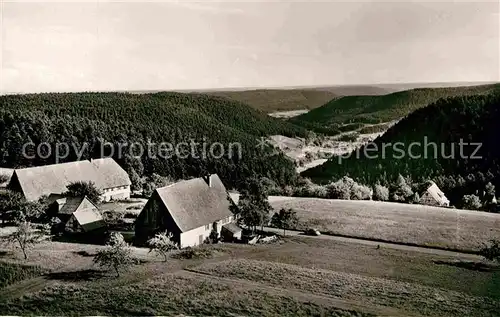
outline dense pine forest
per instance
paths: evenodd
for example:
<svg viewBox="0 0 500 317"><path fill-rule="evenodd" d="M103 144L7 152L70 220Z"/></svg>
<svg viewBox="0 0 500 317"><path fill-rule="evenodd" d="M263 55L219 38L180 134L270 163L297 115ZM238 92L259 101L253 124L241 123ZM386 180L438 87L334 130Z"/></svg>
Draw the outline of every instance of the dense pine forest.
<svg viewBox="0 0 500 317"><path fill-rule="evenodd" d="M397 92L381 96L348 96L332 100L321 107L314 109L309 112L299 116L289 119L290 122L321 133L334 135L351 128L350 125L355 125L356 129L364 124L373 124L393 121L403 117L415 110L426 106L436 101L441 98L470 95L483 95L495 93L500 93L500 84L462 87L438 88L420 88Z"/></svg>
<svg viewBox="0 0 500 317"><path fill-rule="evenodd" d="M275 134L304 137L307 133L304 129L268 116L241 103L220 97L197 94L169 93L139 94L117 93L51 93L47 94L12 95L0 96L0 167L16 167L35 166L55 163L55 147L57 143L71 144L69 156L59 162L93 158L111 154L111 147L107 153L101 153L101 146L107 142L114 143L113 156L133 177L157 174L178 179L186 178L208 172L219 174L230 187L237 187L240 180L253 174L268 177L280 184L294 183L296 176L293 163L282 155L266 156L270 148L256 148L260 137ZM241 143L243 157L226 155L219 159L209 157L203 158L201 145L195 148L200 158L174 156L170 158L151 157L145 152L139 160L129 155L119 155L119 144L168 142L174 145L191 140L208 144L215 142L224 144L226 151L231 143ZM29 147L35 157L29 160L22 153L24 144L33 142L35 147ZM52 147L38 155L34 149L45 141ZM90 144L80 157L75 149L81 149L84 143ZM122 148L122 153L135 153L126 148Z"/></svg>
<svg viewBox="0 0 500 317"><path fill-rule="evenodd" d="M257 89L259 90L209 92L210 95L220 96L245 103L256 109L260 110L267 113L277 111L286 111L308 109L313 109L323 105L338 96L334 93L328 90L304 89L291 89L287 90L281 89Z"/></svg>
<svg viewBox="0 0 500 317"><path fill-rule="evenodd" d="M391 128L383 135L375 140L371 148L376 150L364 150L366 146L348 158L343 158L340 162L337 156L320 166L306 171L301 175L311 178L315 181L324 183L347 175L360 182L371 185L378 183L385 185L394 184L400 174L416 182L432 179L440 186L453 204L457 203L463 195L474 194L481 195L487 183L491 182L496 188L500 188L500 149L498 145L500 114L500 95L475 95L442 99L424 108L418 109ZM411 142L421 144L411 148L412 158L408 155ZM382 154L383 144L389 145L385 150L385 158ZM460 141L469 145L462 145L462 154L460 150ZM476 154L477 144L481 144ZM404 150L403 156L398 148ZM433 141L438 147L431 146ZM402 143L396 147L397 142Z"/></svg>

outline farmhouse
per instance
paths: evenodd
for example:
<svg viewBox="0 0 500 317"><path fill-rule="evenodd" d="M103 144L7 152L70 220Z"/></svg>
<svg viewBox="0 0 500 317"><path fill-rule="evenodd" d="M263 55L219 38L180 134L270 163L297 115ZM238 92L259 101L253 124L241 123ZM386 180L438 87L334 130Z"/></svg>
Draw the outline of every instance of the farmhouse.
<svg viewBox="0 0 500 317"><path fill-rule="evenodd" d="M227 229L226 238L229 233L236 237L240 234L236 228L230 206L234 202L230 199L225 187L217 175L213 174L207 177L183 181L164 187L156 189L136 220L135 227L135 239L138 244L142 244L150 237L157 232L167 230L173 234L173 239L182 247L201 245L214 229L220 235L223 227Z"/></svg>
<svg viewBox="0 0 500 317"><path fill-rule="evenodd" d="M102 216L97 207L86 197L69 197L57 199L50 205L48 213L58 218L61 222L59 227L59 231L70 233L85 233L104 228L105 224Z"/></svg>
<svg viewBox="0 0 500 317"><path fill-rule="evenodd" d="M16 169L13 174L8 187L12 190L22 193L28 201L38 200L40 197L53 194L60 195L67 191L67 187L70 183L80 181L93 182L102 193L101 198L104 201L130 198L130 188L131 182L127 173L112 158L103 158L101 159L89 160L49 165L20 169Z"/></svg>
<svg viewBox="0 0 500 317"><path fill-rule="evenodd" d="M436 206L449 206L449 201L442 191L439 188L433 181L429 182L425 189L421 195L420 199L420 203L425 205Z"/></svg>

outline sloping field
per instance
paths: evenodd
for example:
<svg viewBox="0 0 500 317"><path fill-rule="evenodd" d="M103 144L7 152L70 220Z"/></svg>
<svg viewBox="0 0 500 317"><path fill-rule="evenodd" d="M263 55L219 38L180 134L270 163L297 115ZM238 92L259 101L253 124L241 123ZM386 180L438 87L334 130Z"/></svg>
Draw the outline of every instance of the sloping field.
<svg viewBox="0 0 500 317"><path fill-rule="evenodd" d="M416 205L369 201L353 201L305 198L294 198L282 199L274 198L269 200L275 210L283 208L293 208L298 214L301 220L300 229L315 227L324 232L349 236L428 246L434 246L462 250L477 250L485 243L494 238L500 239L500 214L432 207Z"/></svg>
<svg viewBox="0 0 500 317"><path fill-rule="evenodd" d="M423 316L492 316L500 307L498 302L490 298L465 295L461 293L397 281L318 269L309 269L286 264L244 260L230 260L223 262L198 267L198 271L208 273L218 277L243 279L271 285L289 289L297 289L315 294L323 294L338 298L360 302L393 307L417 313Z"/></svg>
<svg viewBox="0 0 500 317"><path fill-rule="evenodd" d="M210 257L187 259L172 257L166 262L143 249L134 248L134 254L145 261L128 269L117 277L111 272L104 274L96 269L88 255L74 253L79 249L94 253L100 246L53 243L37 246L30 254L30 265L44 266L51 272L31 279L32 273L11 280L13 284L0 289L0 313L7 315L89 316L146 316L153 315L176 316L182 315L195 316L406 316L494 316L500 307L500 272L498 266L477 268L479 257L472 255L434 254L385 248L297 236L286 238L275 244L257 245L225 244L204 246Z"/></svg>
<svg viewBox="0 0 500 317"><path fill-rule="evenodd" d="M322 306L309 302L301 302L285 295L275 295L259 289L247 289L212 280L208 282L195 276L190 277L186 276L164 275L156 278L117 287L109 287L97 284L84 285L72 284L59 284L46 288L42 291L24 296L21 303L4 304L0 300L0 311L15 314L24 314L28 311L35 315L69 315L86 316L90 315L113 316L148 316L153 315L176 316L182 315L211 316L308 316L316 315L345 317L356 316L371 316L366 314L352 312L331 307Z"/></svg>

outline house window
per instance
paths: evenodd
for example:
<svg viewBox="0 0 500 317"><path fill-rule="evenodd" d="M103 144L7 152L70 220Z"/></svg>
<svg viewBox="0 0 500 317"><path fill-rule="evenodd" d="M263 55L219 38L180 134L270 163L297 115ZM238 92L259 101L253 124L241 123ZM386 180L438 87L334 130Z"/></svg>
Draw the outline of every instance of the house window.
<svg viewBox="0 0 500 317"><path fill-rule="evenodd" d="M210 230L210 224L206 224L208 225L205 225L205 230Z"/></svg>

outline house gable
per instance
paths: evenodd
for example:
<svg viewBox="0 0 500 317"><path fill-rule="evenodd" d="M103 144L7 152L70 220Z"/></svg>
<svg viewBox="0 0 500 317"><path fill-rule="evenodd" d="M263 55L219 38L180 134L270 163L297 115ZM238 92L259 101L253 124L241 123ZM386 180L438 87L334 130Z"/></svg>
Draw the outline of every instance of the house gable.
<svg viewBox="0 0 500 317"><path fill-rule="evenodd" d="M12 191L17 192L24 196L25 196L21 183L17 174L16 171L14 171L10 180L6 188Z"/></svg>
<svg viewBox="0 0 500 317"><path fill-rule="evenodd" d="M156 191L155 191L146 204L136 220L135 225L135 235L137 243L142 244L153 235L158 232L166 230L174 235L173 240L179 243L181 230L169 212L167 207L161 199Z"/></svg>

